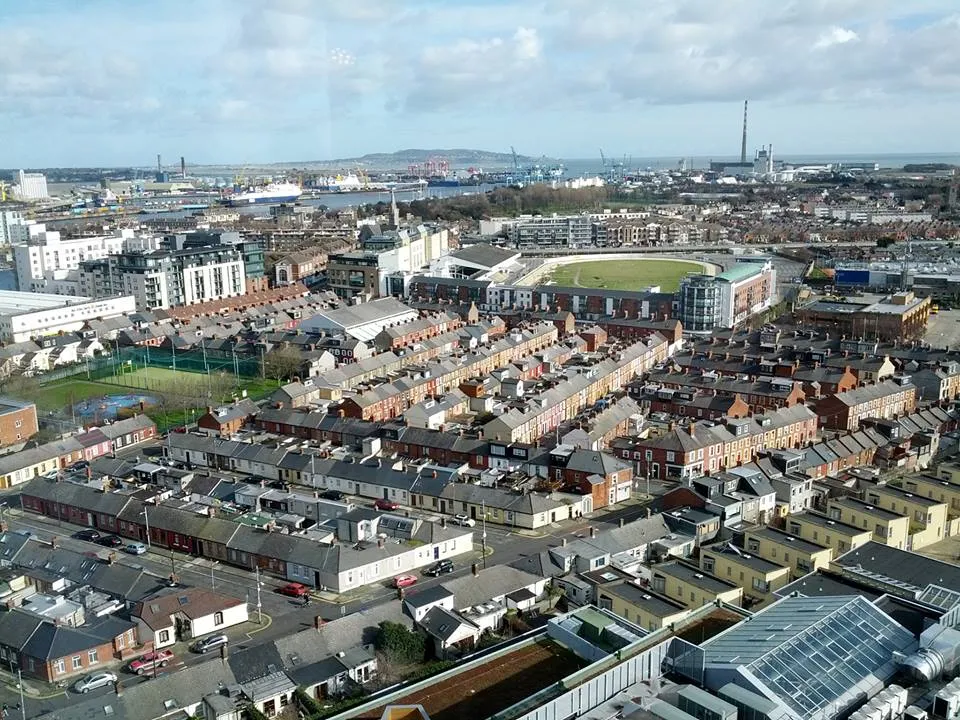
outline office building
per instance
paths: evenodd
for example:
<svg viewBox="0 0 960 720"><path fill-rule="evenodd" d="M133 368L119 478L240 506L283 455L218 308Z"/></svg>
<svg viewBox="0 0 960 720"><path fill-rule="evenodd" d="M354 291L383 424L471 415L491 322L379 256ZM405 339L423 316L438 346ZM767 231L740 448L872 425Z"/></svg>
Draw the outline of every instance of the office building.
<svg viewBox="0 0 960 720"><path fill-rule="evenodd" d="M776 272L771 262L765 259L739 261L730 268L717 276L701 274L689 275L681 281L678 293L680 320L685 331L692 333L708 333L716 329L732 329L741 325L752 316L762 312L773 305L776 299Z"/></svg>
<svg viewBox="0 0 960 720"><path fill-rule="evenodd" d="M827 330L838 335L890 342L921 338L926 330L932 304L930 297L917 297L910 291L896 293L874 303L827 300L818 300L798 309L796 315L799 324Z"/></svg>
<svg viewBox="0 0 960 720"><path fill-rule="evenodd" d="M16 178L17 182L13 189L15 196L22 200L43 200L49 197L46 177L41 173L30 173L20 170Z"/></svg>

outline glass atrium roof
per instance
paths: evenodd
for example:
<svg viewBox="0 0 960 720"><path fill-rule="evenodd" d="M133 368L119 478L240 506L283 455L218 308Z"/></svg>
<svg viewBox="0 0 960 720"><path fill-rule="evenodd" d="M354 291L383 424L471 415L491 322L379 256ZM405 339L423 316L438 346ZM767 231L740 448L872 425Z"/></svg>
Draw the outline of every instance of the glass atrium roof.
<svg viewBox="0 0 960 720"><path fill-rule="evenodd" d="M913 650L915 643L914 635L861 596L838 597L788 597L704 644L706 667L738 666L746 669L745 675L761 685L756 689L769 697L776 697L799 716L809 717L842 697L865 678L873 674L889 675L893 651Z"/></svg>

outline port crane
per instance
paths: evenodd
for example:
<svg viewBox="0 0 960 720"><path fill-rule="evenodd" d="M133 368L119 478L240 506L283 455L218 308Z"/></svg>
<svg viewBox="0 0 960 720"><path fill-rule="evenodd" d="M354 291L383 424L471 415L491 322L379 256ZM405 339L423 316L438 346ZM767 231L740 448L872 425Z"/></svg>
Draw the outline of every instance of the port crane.
<svg viewBox="0 0 960 720"><path fill-rule="evenodd" d="M511 146L511 150L514 167L515 171L520 171L520 167L517 154L513 146Z"/></svg>
<svg viewBox="0 0 960 720"><path fill-rule="evenodd" d="M602 169L606 167L606 159L603 152L602 148L600 148L600 153Z"/></svg>

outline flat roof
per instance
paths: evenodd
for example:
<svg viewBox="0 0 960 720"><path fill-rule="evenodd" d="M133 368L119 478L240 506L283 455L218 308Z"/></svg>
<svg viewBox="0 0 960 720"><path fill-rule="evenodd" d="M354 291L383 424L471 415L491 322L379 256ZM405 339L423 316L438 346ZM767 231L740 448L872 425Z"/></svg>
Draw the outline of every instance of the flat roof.
<svg viewBox="0 0 960 720"><path fill-rule="evenodd" d="M46 293L23 292L8 290L0 290L0 315L16 315L43 310L55 309L72 305L76 305L91 301L91 298L82 296L69 296Z"/></svg>
<svg viewBox="0 0 960 720"><path fill-rule="evenodd" d="M907 517L905 516L879 507L875 505L853 497L845 497L833 499L829 502L854 510L887 520L895 520Z"/></svg>
<svg viewBox="0 0 960 720"><path fill-rule="evenodd" d="M764 527L756 530L750 530L746 532L747 536L754 536L766 539L786 547L791 547L809 553L821 552L829 549L828 547L815 543L776 529L768 527Z"/></svg>
<svg viewBox="0 0 960 720"><path fill-rule="evenodd" d="M662 618L683 613L688 610L685 605L667 597L637 586L631 583L622 583L604 586L598 590L600 595L612 595L641 608L655 617Z"/></svg>
<svg viewBox="0 0 960 720"><path fill-rule="evenodd" d="M960 588L960 566L930 558L916 553L887 546L871 541L858 548L850 551L833 560L836 565L847 568L859 575L864 571L872 578L883 577L911 585L918 589L926 588L930 583L946 587Z"/></svg>
<svg viewBox="0 0 960 720"><path fill-rule="evenodd" d="M735 551L718 547L710 547L709 546L701 548L701 558L704 553L709 553L726 558L732 563L744 566L765 573L774 572L778 570L790 570L789 567L778 564L755 555L739 548Z"/></svg>
<svg viewBox="0 0 960 720"><path fill-rule="evenodd" d="M698 568L678 561L673 561L652 567L653 577L658 573L678 579L688 584L705 589L717 594L739 589L739 585L724 580Z"/></svg>
<svg viewBox="0 0 960 720"><path fill-rule="evenodd" d="M805 512L794 515L790 515L787 521L788 525L790 521L797 521L811 524L849 536L865 534L871 534L872 530L851 525L838 520L831 519L828 516L813 512Z"/></svg>
<svg viewBox="0 0 960 720"><path fill-rule="evenodd" d="M760 274L764 270L764 265L760 263L746 262L737 262L728 269L718 275L717 278L731 282L738 282Z"/></svg>
<svg viewBox="0 0 960 720"><path fill-rule="evenodd" d="M908 502L911 502L928 507L936 505L943 505L943 502L917 494L896 486L886 485L876 485L878 486L867 487L866 493L873 491L900 498Z"/></svg>

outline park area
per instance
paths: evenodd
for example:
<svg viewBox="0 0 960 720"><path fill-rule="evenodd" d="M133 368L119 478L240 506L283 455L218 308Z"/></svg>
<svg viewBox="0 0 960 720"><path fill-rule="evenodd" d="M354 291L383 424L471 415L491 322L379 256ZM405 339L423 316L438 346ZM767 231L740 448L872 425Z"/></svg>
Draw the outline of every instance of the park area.
<svg viewBox="0 0 960 720"><path fill-rule="evenodd" d="M705 267L701 262L691 261L643 258L635 259L598 260L558 264L549 274L549 283L564 287L603 288L617 290L640 290L652 286L659 286L662 292L674 292L678 289L680 281L687 274L705 272Z"/></svg>
<svg viewBox="0 0 960 720"><path fill-rule="evenodd" d="M128 365L124 372L91 379L78 376L18 389L17 396L36 402L39 412L46 417L56 416L72 422L93 423L119 419L137 412L145 412L163 429L184 424L202 413L207 406L214 406L230 401L235 393L246 390L248 396L254 399L265 396L279 385L277 380L239 377L239 386L235 374L220 371L208 373L192 372L161 367L148 367Z"/></svg>

